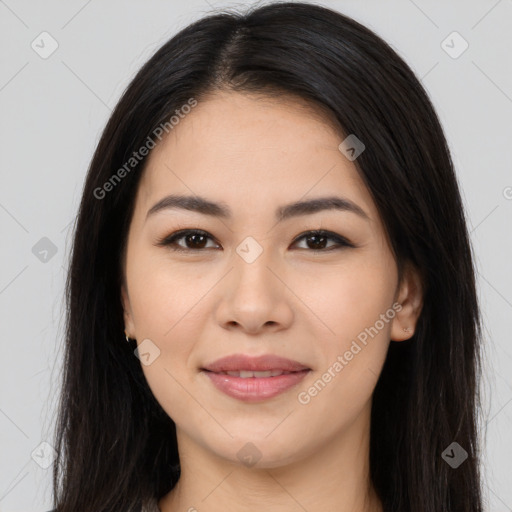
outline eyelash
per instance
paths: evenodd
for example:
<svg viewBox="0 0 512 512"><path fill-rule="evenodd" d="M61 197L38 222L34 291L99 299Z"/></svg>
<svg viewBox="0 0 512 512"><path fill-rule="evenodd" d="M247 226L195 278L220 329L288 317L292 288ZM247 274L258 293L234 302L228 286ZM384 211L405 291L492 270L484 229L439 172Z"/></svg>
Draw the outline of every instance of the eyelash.
<svg viewBox="0 0 512 512"><path fill-rule="evenodd" d="M176 244L176 241L181 239L188 235L198 235L205 236L213 240L213 238L205 231L194 229L184 229L175 232L157 241L156 246L169 247L174 251L181 252L199 252L208 249L195 249L182 247ZM320 229L318 230L311 230L303 233L296 238L293 242L294 244L301 240L310 236L320 236L334 241L339 245L324 249L303 249L312 252L325 252L338 249L342 249L346 247L356 248L356 246L343 237L332 232Z"/></svg>

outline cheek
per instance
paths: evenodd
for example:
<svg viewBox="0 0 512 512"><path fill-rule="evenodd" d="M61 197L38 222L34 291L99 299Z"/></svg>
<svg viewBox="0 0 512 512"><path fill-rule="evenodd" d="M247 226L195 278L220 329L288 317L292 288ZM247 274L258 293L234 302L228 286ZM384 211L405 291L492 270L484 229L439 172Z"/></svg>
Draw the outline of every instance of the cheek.
<svg viewBox="0 0 512 512"><path fill-rule="evenodd" d="M146 337L155 339L165 344L175 336L184 326L189 327L198 323L194 320L197 316L197 305L208 290L209 279L202 278L192 264L186 265L178 265L172 262L161 253L156 255L142 251L138 254L134 250L133 259L133 265L127 264L127 277L130 294L130 298L136 330Z"/></svg>
<svg viewBox="0 0 512 512"><path fill-rule="evenodd" d="M326 272L317 272L314 278L305 283L302 289L304 294L307 298L306 302L322 321L319 325L326 333L328 339L328 333L339 342L334 345L338 350L344 347L346 342L354 338L365 329L370 327L392 306L396 283L395 266L384 254L381 259L368 255L368 257L354 257L345 264L331 268ZM384 331L388 333L391 325L387 322Z"/></svg>
<svg viewBox="0 0 512 512"><path fill-rule="evenodd" d="M177 424L181 424L181 419L190 417L190 422L200 424L206 420L197 409L191 396L186 392L191 386L192 371L197 369L189 367L196 340L200 339L201 327L201 319L204 315L201 298L213 283L206 283L207 279L203 278L203 284L182 266L171 265L163 258L133 251L133 265L127 264L127 277L134 322L139 344L148 338L155 345L149 345L158 355L148 365L142 364L142 369L152 393L165 411Z"/></svg>
<svg viewBox="0 0 512 512"><path fill-rule="evenodd" d="M349 416L356 414L371 396L387 353L391 323L396 311L392 308L396 282L396 268L390 256L384 255L351 260L350 265L334 269L331 275L327 276L328 286L323 286L324 294L318 289L314 299L318 308L312 307L328 328L319 323L316 339L321 343L321 361L317 373L318 380L313 384L313 388L303 389L308 396L303 397L306 402L311 397L312 406L318 414L335 403L344 404L342 408L329 412L334 415Z"/></svg>
<svg viewBox="0 0 512 512"><path fill-rule="evenodd" d="M184 415L191 404L184 390L190 387L190 380L197 369L190 366L196 342L200 338L205 315L201 298L213 284L206 277L201 280L184 271L184 266L179 267L154 256L134 253L133 262L137 262L131 268L127 264L127 277L134 323L139 344L146 340L151 340L151 344L146 343L139 351L146 346L157 356L148 365L142 364L142 369L153 393L157 400L171 417L179 417L181 410Z"/></svg>

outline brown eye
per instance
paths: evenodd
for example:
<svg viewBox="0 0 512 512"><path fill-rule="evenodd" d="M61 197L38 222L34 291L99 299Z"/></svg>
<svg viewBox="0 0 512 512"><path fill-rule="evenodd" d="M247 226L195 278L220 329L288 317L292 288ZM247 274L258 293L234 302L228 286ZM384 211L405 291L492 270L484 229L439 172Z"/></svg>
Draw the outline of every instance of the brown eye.
<svg viewBox="0 0 512 512"><path fill-rule="evenodd" d="M206 236L201 234L191 233L183 236L183 240L184 239L186 244L190 244L189 247L193 249L201 249L205 247L206 243Z"/></svg>
<svg viewBox="0 0 512 512"><path fill-rule="evenodd" d="M178 251L188 251L201 250L207 248L206 246L208 239L213 240L206 232L198 230L181 230L159 241L157 245L162 246L171 246L172 249ZM184 243L176 243L182 239Z"/></svg>
<svg viewBox="0 0 512 512"><path fill-rule="evenodd" d="M214 240L207 232L199 230L193 230L189 229L178 231L164 238L157 243L158 246L162 246L169 247L173 250L183 252L200 251L204 249L217 248L215 247L207 247L208 240ZM323 230L313 230L305 233L296 238L293 245L304 239L306 244L305 249L309 249L314 252L325 252L346 247L356 247L347 240L341 236L331 232ZM328 246L329 241L334 243L330 246ZM182 243L177 242L182 241Z"/></svg>
<svg viewBox="0 0 512 512"><path fill-rule="evenodd" d="M308 235L304 237L303 237L305 241L309 248L316 250L323 249L325 249L326 246L328 241L328 237L321 235Z"/></svg>
<svg viewBox="0 0 512 512"><path fill-rule="evenodd" d="M314 231L310 231L297 238L294 243L300 240L304 239L306 244L306 248L312 249L314 251L321 251L325 252L334 249L345 247L353 247L355 246L343 237L334 233L322 230L316 230ZM328 241L333 241L335 245L326 248Z"/></svg>

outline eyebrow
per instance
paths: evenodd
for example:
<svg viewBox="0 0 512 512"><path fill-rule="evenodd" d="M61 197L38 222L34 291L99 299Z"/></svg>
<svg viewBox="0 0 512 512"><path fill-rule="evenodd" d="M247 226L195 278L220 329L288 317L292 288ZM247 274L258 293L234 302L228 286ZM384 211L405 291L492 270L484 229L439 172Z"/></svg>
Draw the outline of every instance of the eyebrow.
<svg viewBox="0 0 512 512"><path fill-rule="evenodd" d="M349 199L335 196L329 196L316 198L304 201L297 201L277 208L276 213L276 220L279 222L295 217L311 214L327 210L334 210L350 212L355 214L366 220L370 220L369 217L363 209ZM181 209L200 213L201 214L226 219L232 219L232 214L230 208L224 203L217 203L202 197L198 196L168 195L160 200L149 209L145 219L161 211L171 209Z"/></svg>

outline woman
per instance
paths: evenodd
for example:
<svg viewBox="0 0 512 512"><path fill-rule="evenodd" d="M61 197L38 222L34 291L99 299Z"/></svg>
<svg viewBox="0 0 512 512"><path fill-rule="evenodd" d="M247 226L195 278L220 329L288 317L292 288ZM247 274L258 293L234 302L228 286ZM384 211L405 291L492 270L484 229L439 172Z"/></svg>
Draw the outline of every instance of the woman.
<svg viewBox="0 0 512 512"><path fill-rule="evenodd" d="M476 407L479 366L480 321L471 251L462 203L445 137L430 100L409 67L383 40L354 20L321 6L295 2L255 7L245 14L212 14L186 27L156 52L131 82L114 111L98 145L87 176L77 221L68 283L67 343L56 442L58 456L53 473L56 511L130 511L305 510L414 512L481 511Z"/></svg>

